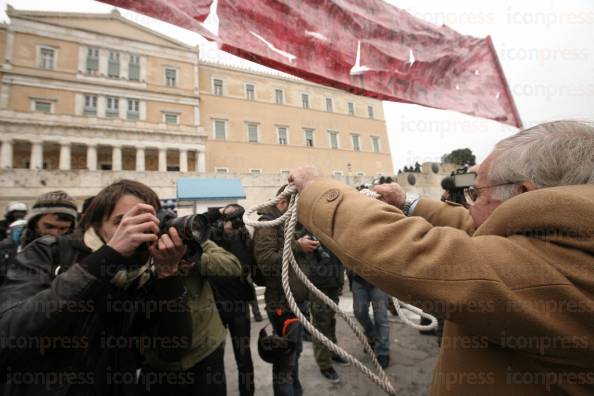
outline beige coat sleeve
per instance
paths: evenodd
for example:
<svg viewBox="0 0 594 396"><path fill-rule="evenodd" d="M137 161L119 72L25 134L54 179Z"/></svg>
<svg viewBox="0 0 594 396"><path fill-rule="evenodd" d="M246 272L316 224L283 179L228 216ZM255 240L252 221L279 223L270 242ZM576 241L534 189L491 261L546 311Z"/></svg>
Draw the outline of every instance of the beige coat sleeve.
<svg viewBox="0 0 594 396"><path fill-rule="evenodd" d="M421 198L417 204L412 215L422 217L430 223L431 225L443 227L447 226L452 227L466 231L470 235L472 235L475 229L472 219L468 211L463 207L459 205L443 202L427 198Z"/></svg>
<svg viewBox="0 0 594 396"><path fill-rule="evenodd" d="M466 232L449 227L436 227L419 216L407 217L398 209L374 199L368 198L351 188L332 180L321 179L312 183L302 192L299 202L299 221L316 235L324 245L337 254L343 264L388 293L438 316L463 325L468 332L487 336L496 343L500 341L503 331L508 335L545 335L590 334L580 313L562 312L552 314L543 306L535 305L534 301L560 300L571 301L584 301L584 295L559 271L549 262L557 257L563 257L564 251L556 245L518 235L507 237L492 235L471 237ZM559 353L575 354L583 352L583 348L561 348ZM435 220L437 215L427 215ZM533 351L538 352L536 343Z"/></svg>

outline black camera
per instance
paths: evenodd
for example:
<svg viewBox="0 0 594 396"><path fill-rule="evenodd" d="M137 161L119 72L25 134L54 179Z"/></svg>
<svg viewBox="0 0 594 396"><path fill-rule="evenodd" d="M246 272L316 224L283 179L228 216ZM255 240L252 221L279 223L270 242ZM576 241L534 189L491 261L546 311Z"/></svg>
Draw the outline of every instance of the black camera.
<svg viewBox="0 0 594 396"><path fill-rule="evenodd" d="M473 186L476 178L477 174L473 172L468 173L468 166L463 167L452 171L451 175L442 179L441 186L447 193L447 200L453 202L465 205L467 204L464 192L465 188Z"/></svg>
<svg viewBox="0 0 594 396"><path fill-rule="evenodd" d="M159 236L167 233L171 227L175 228L177 232L188 248L188 252L184 258L192 262L202 254L201 244L209 239L209 228L207 218L202 214L196 214L180 217L172 210L168 209L160 209L157 213L157 217L160 222Z"/></svg>
<svg viewBox="0 0 594 396"><path fill-rule="evenodd" d="M325 249L321 243L320 244L314 251L317 261L321 262L330 260L331 256L329 252ZM320 242L318 238L312 235L310 235L310 239Z"/></svg>

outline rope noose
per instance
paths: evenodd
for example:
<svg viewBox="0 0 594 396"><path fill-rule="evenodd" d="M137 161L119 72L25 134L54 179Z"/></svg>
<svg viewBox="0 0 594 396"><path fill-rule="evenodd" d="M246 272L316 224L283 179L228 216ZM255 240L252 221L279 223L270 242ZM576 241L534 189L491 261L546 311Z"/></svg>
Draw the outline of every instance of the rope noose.
<svg viewBox="0 0 594 396"><path fill-rule="evenodd" d="M275 227L283 225L284 229L284 242L282 260L282 286L290 308L302 324L311 334L315 338L330 350L351 363L388 394L395 395L395 391L388 376L378 362L374 352L369 344L362 328L354 319L341 310L338 305L317 288L300 269L295 259L291 248L298 219L297 209L299 196L294 185L289 184L281 194L270 200L247 211L244 216L244 223L255 228L264 227ZM364 350L371 356L373 365L378 374L375 373L346 351L338 346L315 328L303 314L297 305L289 285L289 265L297 276L312 293L327 305L346 322L364 346ZM433 330L437 325L436 318L409 304L402 303L395 299L395 306L400 318L411 327L421 330ZM252 221L249 216L261 209L276 205L282 198L290 201L287 211L278 218L270 221ZM419 325L413 322L404 315L403 310L408 310L431 320L430 325ZM378 194L368 189L361 192L368 197L377 198Z"/></svg>

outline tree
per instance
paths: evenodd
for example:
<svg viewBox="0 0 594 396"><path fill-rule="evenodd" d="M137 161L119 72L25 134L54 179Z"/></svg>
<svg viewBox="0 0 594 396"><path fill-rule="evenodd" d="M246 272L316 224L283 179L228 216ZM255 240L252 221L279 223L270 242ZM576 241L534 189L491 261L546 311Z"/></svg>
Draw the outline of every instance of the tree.
<svg viewBox="0 0 594 396"><path fill-rule="evenodd" d="M475 156L469 148L462 149L457 149L448 154L444 154L441 159L442 163L451 163L459 165L466 165L471 166L476 164L476 160Z"/></svg>
<svg viewBox="0 0 594 396"><path fill-rule="evenodd" d="M415 162L414 168L414 172L419 173L421 172L421 165L417 162Z"/></svg>

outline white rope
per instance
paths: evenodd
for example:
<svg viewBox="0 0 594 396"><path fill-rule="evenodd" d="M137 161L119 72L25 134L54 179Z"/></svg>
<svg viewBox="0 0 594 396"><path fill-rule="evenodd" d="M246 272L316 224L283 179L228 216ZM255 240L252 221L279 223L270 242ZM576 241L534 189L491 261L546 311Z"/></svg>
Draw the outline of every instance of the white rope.
<svg viewBox="0 0 594 396"><path fill-rule="evenodd" d="M291 248L298 217L297 209L299 197L294 186L290 183L280 195L247 211L244 215L244 223L255 228L284 226L284 239L282 266L282 286L290 308L307 330L319 341L330 350L351 363L355 366L388 394L395 395L395 391L387 375L380 365L361 327L355 320L340 309L338 305L316 287L301 270L295 259ZM297 276L312 293L326 304L346 322L364 346L364 350L370 354L373 365L377 372L375 373L346 351L338 346L315 328L302 313L295 301L289 285L289 266L291 266ZM430 330L436 327L438 320L412 305L400 303L397 299L395 305L400 318L407 324L417 329ZM287 211L280 217L271 221L254 221L249 218L254 212L275 205L282 199L286 199L289 203ZM426 326L417 325L409 320L403 313L404 309L414 312L431 320L431 324ZM379 197L375 192L368 190L362 194L375 198Z"/></svg>

